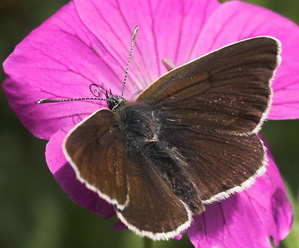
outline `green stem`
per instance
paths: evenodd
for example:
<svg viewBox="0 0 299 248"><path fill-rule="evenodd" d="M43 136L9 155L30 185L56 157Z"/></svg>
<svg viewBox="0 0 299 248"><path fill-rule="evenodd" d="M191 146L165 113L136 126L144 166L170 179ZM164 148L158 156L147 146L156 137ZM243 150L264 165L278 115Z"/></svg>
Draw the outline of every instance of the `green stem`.
<svg viewBox="0 0 299 248"><path fill-rule="evenodd" d="M143 240L143 248L152 248L153 247L152 243L153 245L153 241L151 239L144 237Z"/></svg>

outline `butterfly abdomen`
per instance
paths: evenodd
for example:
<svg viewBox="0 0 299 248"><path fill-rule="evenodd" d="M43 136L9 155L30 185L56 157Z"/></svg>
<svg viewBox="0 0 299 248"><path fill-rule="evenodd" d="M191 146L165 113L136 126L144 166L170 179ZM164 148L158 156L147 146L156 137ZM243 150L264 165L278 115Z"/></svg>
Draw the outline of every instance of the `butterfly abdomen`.
<svg viewBox="0 0 299 248"><path fill-rule="evenodd" d="M184 166L186 162L184 157L175 146L169 144L163 136L163 123L167 113L161 113L160 109L144 104L136 104L132 105L127 105L118 110L118 117L120 133L122 136L122 142L127 153L128 158L134 161L136 165L145 166L150 166L157 171L162 178L171 189L177 197L187 205L193 213L202 212L203 207L196 188L188 178L190 178L189 172L186 170L186 166ZM141 171L144 169L142 168L133 168Z"/></svg>

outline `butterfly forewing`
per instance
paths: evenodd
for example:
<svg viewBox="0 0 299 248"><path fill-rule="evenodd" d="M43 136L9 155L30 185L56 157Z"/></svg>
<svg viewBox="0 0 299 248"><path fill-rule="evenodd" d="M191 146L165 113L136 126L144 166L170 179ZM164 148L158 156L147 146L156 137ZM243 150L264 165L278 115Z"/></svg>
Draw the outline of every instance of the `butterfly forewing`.
<svg viewBox="0 0 299 248"><path fill-rule="evenodd" d="M154 83L142 92L137 99L138 101L153 105L158 105L167 110L171 110L176 120L192 126L198 126L214 132L220 132L239 135L246 135L258 131L259 128L266 115L271 102L271 92L270 83L275 69L279 62L280 45L279 41L269 37L258 37L233 44L218 50L171 71L160 78Z"/></svg>
<svg viewBox="0 0 299 248"><path fill-rule="evenodd" d="M75 127L68 135L65 141L64 147L64 151L69 161L75 170L80 181L84 182L87 186L87 187L96 192L104 199L121 209L126 205L127 199L127 163L126 154L121 143L121 140L118 132L118 128L114 113L109 110L103 109L98 111Z"/></svg>

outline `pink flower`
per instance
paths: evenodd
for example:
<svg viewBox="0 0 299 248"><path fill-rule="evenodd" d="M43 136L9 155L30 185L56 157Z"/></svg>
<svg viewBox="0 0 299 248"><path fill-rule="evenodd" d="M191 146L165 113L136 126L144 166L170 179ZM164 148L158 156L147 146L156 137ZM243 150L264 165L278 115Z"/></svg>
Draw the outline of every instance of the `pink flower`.
<svg viewBox="0 0 299 248"><path fill-rule="evenodd" d="M3 87L10 105L25 126L37 137L49 140L46 150L46 160L54 177L75 203L107 218L114 215L113 207L89 190L77 180L75 174L62 153L62 141L69 130L77 123L101 107L106 107L105 103L87 101L37 105L35 101L45 98L61 98L90 97L89 84L96 83L107 89L111 89L114 94L121 92L123 73L126 64L132 31L135 25L139 25L139 31L124 97L130 99L134 94L147 86L167 70L162 63L162 58L169 58L177 67L208 52L233 42L247 38L264 35L273 36L282 42L282 63L277 72L273 83L274 95L272 109L267 119L294 119L299 117L299 75L297 71L299 60L299 28L293 22L268 10L242 2L234 1L221 4L215 0L176 0L170 1L162 0L138 0L134 1L122 0L99 1L95 0L74 0L65 6L22 41L4 63L4 69L7 76ZM269 239L272 235L276 246L288 234L292 221L292 210L286 195L286 191L270 152L268 152L269 165L267 173L258 179L252 187L221 202L206 206L207 211L198 216L194 216L194 222L187 232L195 247L271 247Z"/></svg>

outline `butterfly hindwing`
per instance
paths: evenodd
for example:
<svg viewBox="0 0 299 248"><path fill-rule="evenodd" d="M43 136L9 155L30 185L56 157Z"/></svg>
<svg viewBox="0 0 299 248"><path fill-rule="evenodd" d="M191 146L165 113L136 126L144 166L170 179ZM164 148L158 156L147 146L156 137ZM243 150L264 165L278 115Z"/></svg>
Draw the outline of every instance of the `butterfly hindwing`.
<svg viewBox="0 0 299 248"><path fill-rule="evenodd" d="M240 135L247 135L251 133L257 133L269 109L272 95L270 84L275 70L279 62L280 44L278 40L268 37L258 37L239 42L225 47L208 54L173 70L165 74L141 93L136 100L152 105L159 105L166 110L171 110L178 120L192 126L200 126L206 129L224 133Z"/></svg>
<svg viewBox="0 0 299 248"><path fill-rule="evenodd" d="M113 112L106 109L101 109L80 123L70 132L65 140L64 149L65 154L68 160L76 172L78 178L81 182L85 183L88 188L98 193L104 199L122 209L127 204L127 160L125 151L123 149L118 131L117 121Z"/></svg>
<svg viewBox="0 0 299 248"><path fill-rule="evenodd" d="M190 226L192 218L192 214L187 205L180 200L173 192L173 191L164 181L158 171L154 169L149 160L145 159L141 165L137 165L131 164L129 174L128 172L129 195L129 202L126 208L122 210L117 210L118 217L132 230L140 235L149 237L153 239L167 239L175 237L177 235L183 230ZM204 209L202 205L201 213Z"/></svg>
<svg viewBox="0 0 299 248"><path fill-rule="evenodd" d="M185 126L180 123L172 122L170 123L166 121L161 128L161 137L168 141L168 145L175 148L185 162L185 170L189 172L189 176L188 180L192 181L197 187L200 199L205 203L209 203L221 200L230 196L231 194L242 191L250 186L254 183L256 177L262 175L265 171L266 162L265 149L263 143L256 134L245 136L224 135L216 132L208 132L204 129L197 129Z"/></svg>

